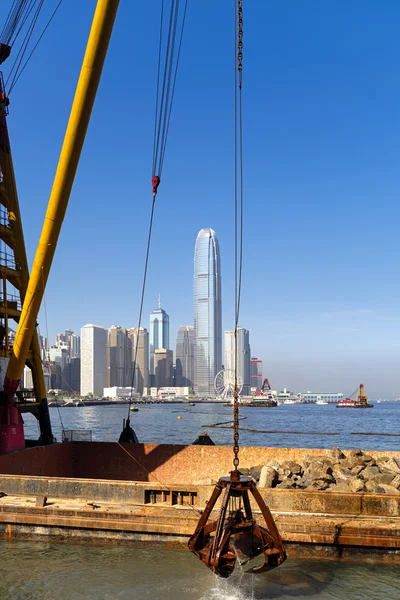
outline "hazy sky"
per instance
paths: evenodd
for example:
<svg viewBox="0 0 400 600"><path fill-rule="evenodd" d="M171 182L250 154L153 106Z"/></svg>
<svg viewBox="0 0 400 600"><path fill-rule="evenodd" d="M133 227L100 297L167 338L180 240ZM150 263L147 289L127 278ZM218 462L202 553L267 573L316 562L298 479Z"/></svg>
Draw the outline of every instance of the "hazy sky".
<svg viewBox="0 0 400 600"><path fill-rule="evenodd" d="M264 360L264 372L274 388L352 393L362 380L372 398L400 396L399 368L400 336L398 258L399 254L400 138L400 44L398 32L400 3L394 0L378 3L373 0L260 1L244 2L244 106L245 230L244 282L241 325L250 330L252 354ZM136 326L151 197L150 184L160 0L141 2L122 0L83 154L49 281L46 298L50 339L68 326L77 331L85 324ZM158 196L143 325L148 327L148 317L160 293L162 306L170 315L172 349L178 326L193 323L193 252L198 230L212 226L219 238L222 258L224 329L233 328L233 166L232 145L233 1L223 0L189 1L188 17L162 184ZM95 0L66 0L11 96L9 124L29 259L33 260L95 4ZM1 2L0 17L3 23L12 0ZM46 334L44 315L40 314L41 333ZM47 2L49 13L57 3Z"/></svg>

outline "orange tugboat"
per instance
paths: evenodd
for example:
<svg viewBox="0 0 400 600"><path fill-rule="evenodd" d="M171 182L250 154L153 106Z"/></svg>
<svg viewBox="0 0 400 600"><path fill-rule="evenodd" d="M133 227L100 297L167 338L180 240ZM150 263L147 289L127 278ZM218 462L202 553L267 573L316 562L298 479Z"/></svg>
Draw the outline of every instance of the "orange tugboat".
<svg viewBox="0 0 400 600"><path fill-rule="evenodd" d="M369 403L367 395L365 389L364 384L360 384L357 391L355 399L350 398L346 398L338 402L336 406L338 408L372 408L373 404Z"/></svg>

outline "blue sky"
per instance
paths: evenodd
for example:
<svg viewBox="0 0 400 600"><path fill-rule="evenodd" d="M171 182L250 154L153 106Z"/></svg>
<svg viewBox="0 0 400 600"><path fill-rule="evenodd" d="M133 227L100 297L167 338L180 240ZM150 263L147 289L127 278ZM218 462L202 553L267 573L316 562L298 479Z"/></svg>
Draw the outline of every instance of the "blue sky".
<svg viewBox="0 0 400 600"><path fill-rule="evenodd" d="M400 336L398 258L400 114L399 39L400 3L388 0L383 4L369 0L288 2L246 2L244 9L244 102L245 246L241 325L250 330L252 354L264 359L264 371L274 387L351 393L362 380L373 398L400 396L399 368ZM158 32L159 0L138 3L122 0L78 173L46 292L49 338L69 326L77 332L83 324L134 326L137 322L140 291L151 197L150 188ZM179 325L192 323L193 251L198 230L212 226L219 238L222 257L224 329L233 327L233 176L232 1L190 1L184 43L162 182L158 196L143 326L161 293L162 305L170 315L172 348ZM11 94L9 125L29 259L33 259L96 1L65 0L30 64ZM3 23L11 0L0 6ZM40 315L41 332L46 332L44 317Z"/></svg>

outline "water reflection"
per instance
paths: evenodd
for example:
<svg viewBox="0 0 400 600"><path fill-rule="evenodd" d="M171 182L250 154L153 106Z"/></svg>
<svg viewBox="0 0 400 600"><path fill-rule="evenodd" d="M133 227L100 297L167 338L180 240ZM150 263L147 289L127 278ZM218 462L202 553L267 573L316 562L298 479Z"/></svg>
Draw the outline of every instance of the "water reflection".
<svg viewBox="0 0 400 600"><path fill-rule="evenodd" d="M398 567L386 565L307 560L288 560L282 567L261 576L241 575L240 570L228 580L220 580L185 549L166 547L152 544L114 545L93 545L13 541L9 542L3 541L0 545L0 559L2 566L2 576L0 582L0 599L17 600L91 599L102 600L123 599L182 600L262 600L266 599L293 600L316 598L323 600L394 600L400 597Z"/></svg>

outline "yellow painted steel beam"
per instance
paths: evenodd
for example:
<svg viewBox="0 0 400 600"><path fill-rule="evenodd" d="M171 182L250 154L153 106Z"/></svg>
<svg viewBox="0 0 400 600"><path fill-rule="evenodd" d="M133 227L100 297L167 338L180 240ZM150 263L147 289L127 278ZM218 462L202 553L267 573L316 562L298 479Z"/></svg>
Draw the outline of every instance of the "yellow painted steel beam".
<svg viewBox="0 0 400 600"><path fill-rule="evenodd" d="M92 110L118 7L120 0L98 0L85 54L66 131L41 235L38 245L15 339L11 359L8 366L5 384L5 391L12 392L21 376L29 346L35 327L36 321L59 235L69 199Z"/></svg>
<svg viewBox="0 0 400 600"><path fill-rule="evenodd" d="M23 303L29 280L29 272L19 204L18 196L7 125L5 113L3 112L0 117L0 163L3 176L3 181L0 185L0 202L7 208L9 221L15 242L13 246L14 258L14 262L19 268L17 275L14 273L9 273L8 279L13 286L19 290L21 303ZM46 389L40 352L38 337L36 333L31 338L30 350L28 356L32 366L32 374L36 398L42 400L46 398ZM8 317L13 316L9 310Z"/></svg>

